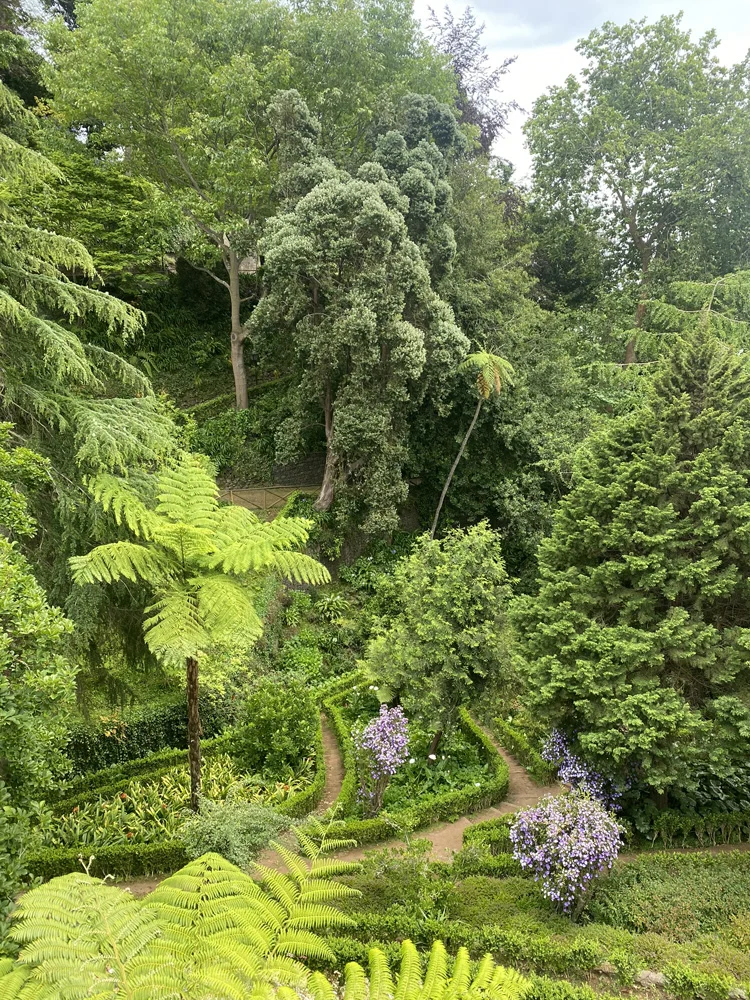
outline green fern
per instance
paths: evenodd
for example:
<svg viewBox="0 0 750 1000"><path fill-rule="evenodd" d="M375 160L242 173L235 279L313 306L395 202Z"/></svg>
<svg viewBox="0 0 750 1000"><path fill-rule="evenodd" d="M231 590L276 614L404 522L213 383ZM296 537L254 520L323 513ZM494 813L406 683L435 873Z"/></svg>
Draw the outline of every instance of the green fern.
<svg viewBox="0 0 750 1000"><path fill-rule="evenodd" d="M18 961L0 960L0 1000L81 1000L94 996L108 1000L296 1000L307 995L316 1000L338 1000L329 981L319 973L311 974L295 954L331 960L331 953L314 928L348 922L341 912L333 919L330 903L354 891L319 874L329 845L306 840L307 858L276 846L290 871L285 874L258 866L266 881L264 886L216 854L204 855L166 880L142 900L81 873L58 878L25 894L17 907L11 936L21 947ZM497 966L487 954L473 975L466 949L461 949L452 965L441 942L434 943L423 978L422 960L411 941L403 941L399 972L391 970L381 950L370 951L369 976L356 962L346 965L344 1000L522 1000L530 984L517 972ZM331 862L341 872L352 867L345 862Z"/></svg>
<svg viewBox="0 0 750 1000"><path fill-rule="evenodd" d="M139 487L108 474L97 476L89 486L94 499L137 539L100 545L87 554L69 560L76 584L109 583L119 580L142 581L152 589L153 601L145 610L144 632L147 645L165 665L185 664L192 723L189 738L191 757L191 804L197 808L200 783L199 725L195 724L198 708L197 660L215 646L241 645L248 649L262 633L262 624L253 603L253 589L268 572L305 583L324 583L330 578L326 569L306 554L294 550L306 542L309 522L295 518L281 518L266 524L248 510L219 505L217 486L200 458L185 454L158 477L153 490L147 482Z"/></svg>
<svg viewBox="0 0 750 1000"><path fill-rule="evenodd" d="M143 374L114 353L82 341L74 330L91 321L125 343L141 331L146 318L139 310L81 281L97 279L92 258L81 243L28 224L25 208L36 201L40 190L64 180L57 168L43 156L28 147L40 125L36 119L0 81L0 326L0 377L2 381L2 409L12 416L19 427L32 429L37 422L72 438L77 461L96 468L123 468L139 460L157 460L173 448L174 426Z"/></svg>

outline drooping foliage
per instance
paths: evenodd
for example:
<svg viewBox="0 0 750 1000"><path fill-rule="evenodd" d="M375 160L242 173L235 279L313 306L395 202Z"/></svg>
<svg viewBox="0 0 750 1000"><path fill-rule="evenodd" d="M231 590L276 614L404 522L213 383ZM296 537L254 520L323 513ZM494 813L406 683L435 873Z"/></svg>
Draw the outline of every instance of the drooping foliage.
<svg viewBox="0 0 750 1000"><path fill-rule="evenodd" d="M124 467L131 461L157 458L171 447L172 425L143 374L116 353L79 337L81 322L99 327L107 336L126 341L140 331L144 316L114 297L69 277L72 273L91 280L96 274L88 251L75 240L57 235L28 222L22 208L40 188L60 180L59 171L43 156L29 147L36 123L13 93L0 83L0 173L2 179L0 249L0 310L4 329L0 352L0 373L3 385L2 410L18 420L19 429L32 431L38 424L48 432L69 438L77 461L92 466Z"/></svg>
<svg viewBox="0 0 750 1000"><path fill-rule="evenodd" d="M684 798L707 792L705 782L724 780L738 794L747 779L744 746L749 718L750 662L748 651L748 543L750 372L743 354L700 329L676 341L659 366L646 402L593 435L578 458L572 492L560 503L552 534L540 547L540 588L537 596L519 599L513 610L525 663L528 703L537 714L575 738L585 754L623 782Z"/></svg>

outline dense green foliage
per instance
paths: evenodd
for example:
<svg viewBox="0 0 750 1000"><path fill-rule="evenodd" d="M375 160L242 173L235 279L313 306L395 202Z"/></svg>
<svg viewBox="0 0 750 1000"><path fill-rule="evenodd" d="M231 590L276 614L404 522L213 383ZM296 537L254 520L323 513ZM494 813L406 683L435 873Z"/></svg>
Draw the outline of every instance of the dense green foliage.
<svg viewBox="0 0 750 1000"><path fill-rule="evenodd" d="M745 788L750 679L746 649L748 557L747 544L750 378L746 360L732 348L701 331L678 341L660 366L643 404L594 435L580 454L572 490L559 507L552 536L540 546L540 595L519 600L514 610L528 681L527 702L550 723L578 736L582 751L623 782L683 797L710 795L710 784L724 780L738 794Z"/></svg>
<svg viewBox="0 0 750 1000"><path fill-rule="evenodd" d="M534 174L519 184L499 140L514 107L512 59L493 65L474 11L431 13L423 25L409 0L11 0L0 11L0 996L276 997L285 1000L591 1000L652 982L675 1000L743 1000L750 978L746 848L750 840L750 79L748 60L725 67L718 58L718 37L692 38L680 17L603 24L578 43L582 71L551 88L533 106L526 127ZM600 834L622 823L625 850L641 853L616 864L582 819L573 868L583 861L593 887L574 909L581 923L554 913L530 873L518 839L544 792L569 783L603 800L578 798ZM282 848L256 882L228 862L246 867L270 839L293 825L308 862ZM166 874L198 858L142 901L87 877ZM370 858L358 874L324 856L334 850L403 837L405 847ZM435 823L457 824L435 837L433 858L466 832L453 861L435 862L411 834ZM544 807L555 822L535 858L543 884L565 799ZM482 957L489 952L533 977L527 981Z"/></svg>
<svg viewBox="0 0 750 1000"><path fill-rule="evenodd" d="M441 540L420 539L411 555L401 563L387 585L393 604L392 624L370 644L367 655L367 668L374 681L388 690L387 699L397 695L408 713L440 733L450 728L459 708L487 689L501 690L513 681L505 625L505 608L510 591L497 536L483 523L465 531L452 531Z"/></svg>

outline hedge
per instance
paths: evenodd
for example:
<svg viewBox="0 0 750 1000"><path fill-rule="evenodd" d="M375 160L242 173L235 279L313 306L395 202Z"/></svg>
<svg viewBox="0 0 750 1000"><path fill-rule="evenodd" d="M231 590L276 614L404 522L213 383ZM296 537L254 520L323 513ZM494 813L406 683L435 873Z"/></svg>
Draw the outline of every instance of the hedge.
<svg viewBox="0 0 750 1000"><path fill-rule="evenodd" d="M337 829L335 836L355 841L359 845L373 843L393 837L402 829L415 830L435 822L452 819L464 813L477 811L502 800L507 795L509 780L508 767L488 736L471 718L466 710L462 709L459 717L461 725L467 737L480 745L489 763L491 775L478 788L473 784L464 788L422 798L409 808L395 812L386 817L359 820L345 818L341 827ZM356 797L357 779L353 745L350 730L334 697L323 704L335 731L344 761L345 775L340 794L335 805L345 814L353 807Z"/></svg>
<svg viewBox="0 0 750 1000"><path fill-rule="evenodd" d="M70 728L64 752L71 762L72 775L84 775L126 762L139 759L165 748L187 748L187 706L184 699L179 702L141 710L123 718L119 723L78 724ZM209 737L220 734L232 719L232 701L205 696L201 701L201 722L205 734Z"/></svg>
<svg viewBox="0 0 750 1000"><path fill-rule="evenodd" d="M341 950L341 942L347 939L362 943L367 941L368 947L378 941L399 941L408 938L421 948L429 948L434 940L442 940L450 953L455 954L460 947L466 947L472 958L480 958L490 951L500 963L542 970L558 974L585 973L596 969L607 955L601 942L582 939L564 940L548 934L507 930L498 925L487 925L481 928L474 928L462 921L425 918L403 914L387 914L365 913L355 916L354 924L344 938L332 938L340 944L334 951Z"/></svg>
<svg viewBox="0 0 750 1000"><path fill-rule="evenodd" d="M279 805L275 807L277 811L295 818L306 816L318 806L324 793L326 781L326 767L323 742L322 722L319 718L315 741L315 755L316 769L314 779L307 788L291 796Z"/></svg>
<svg viewBox="0 0 750 1000"><path fill-rule="evenodd" d="M512 854L512 845L510 839L510 826L513 820L513 815L507 815L471 825L464 830L463 837L463 847L476 847L484 849L493 855Z"/></svg>
<svg viewBox="0 0 750 1000"><path fill-rule="evenodd" d="M87 864L90 856L94 858L89 869L91 875L102 877L109 874L121 878L170 872L183 867L189 860L183 841L176 839L157 843L116 845L96 848L46 848L28 856L23 860L30 874L46 880L83 869L81 858Z"/></svg>
<svg viewBox="0 0 750 1000"><path fill-rule="evenodd" d="M750 841L750 810L706 810L699 813L665 809L657 815L652 825L652 833L648 839L653 845L660 838L663 847L687 846L688 842L695 843L702 847Z"/></svg>
<svg viewBox="0 0 750 1000"><path fill-rule="evenodd" d="M535 749L525 734L509 724L501 718L496 718L493 722L493 731L501 746L519 761L526 769L534 780L543 785L548 785L554 783L556 776L556 770L555 766L544 760L539 751Z"/></svg>

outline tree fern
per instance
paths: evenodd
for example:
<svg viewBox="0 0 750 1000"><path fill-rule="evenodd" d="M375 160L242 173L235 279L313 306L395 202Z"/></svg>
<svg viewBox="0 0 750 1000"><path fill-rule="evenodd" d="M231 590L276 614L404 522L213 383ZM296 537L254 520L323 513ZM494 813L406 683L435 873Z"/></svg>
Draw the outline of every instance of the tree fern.
<svg viewBox="0 0 750 1000"><path fill-rule="evenodd" d="M0 961L0 1000L80 1000L93 996L115 1000L237 1000L291 1000L308 995L317 1000L338 1000L329 981L318 972L311 975L294 953L331 959L326 943L312 930L322 913L317 903L300 907L300 900L319 889L329 901L340 896L347 888L311 874L325 851L319 845L305 861L283 850L283 857L291 871L262 885L218 855L204 855L169 878L142 900L81 874L63 876L24 895L16 912L12 937L22 947L17 961ZM403 941L399 972L391 970L384 954L376 948L370 952L369 975L356 962L346 965L344 1000L521 1000L530 985L519 973L497 966L488 954L473 975L466 951L461 949L451 968L443 944L435 942L422 979L422 961L411 941Z"/></svg>
<svg viewBox="0 0 750 1000"><path fill-rule="evenodd" d="M219 506L217 486L200 458L185 454L150 483L127 483L108 473L95 477L90 486L94 499L137 539L98 546L86 555L70 559L75 583L110 582L122 579L142 581L152 589L153 601L145 610L144 633L148 647L166 665L185 665L188 702L191 785L191 804L197 809L200 786L200 762L198 702L198 659L216 645L242 645L249 648L263 630L252 600L252 588L269 571L302 582L321 583L330 579L327 570L308 555L293 550L307 540L308 521L285 517L266 525L249 511Z"/></svg>

